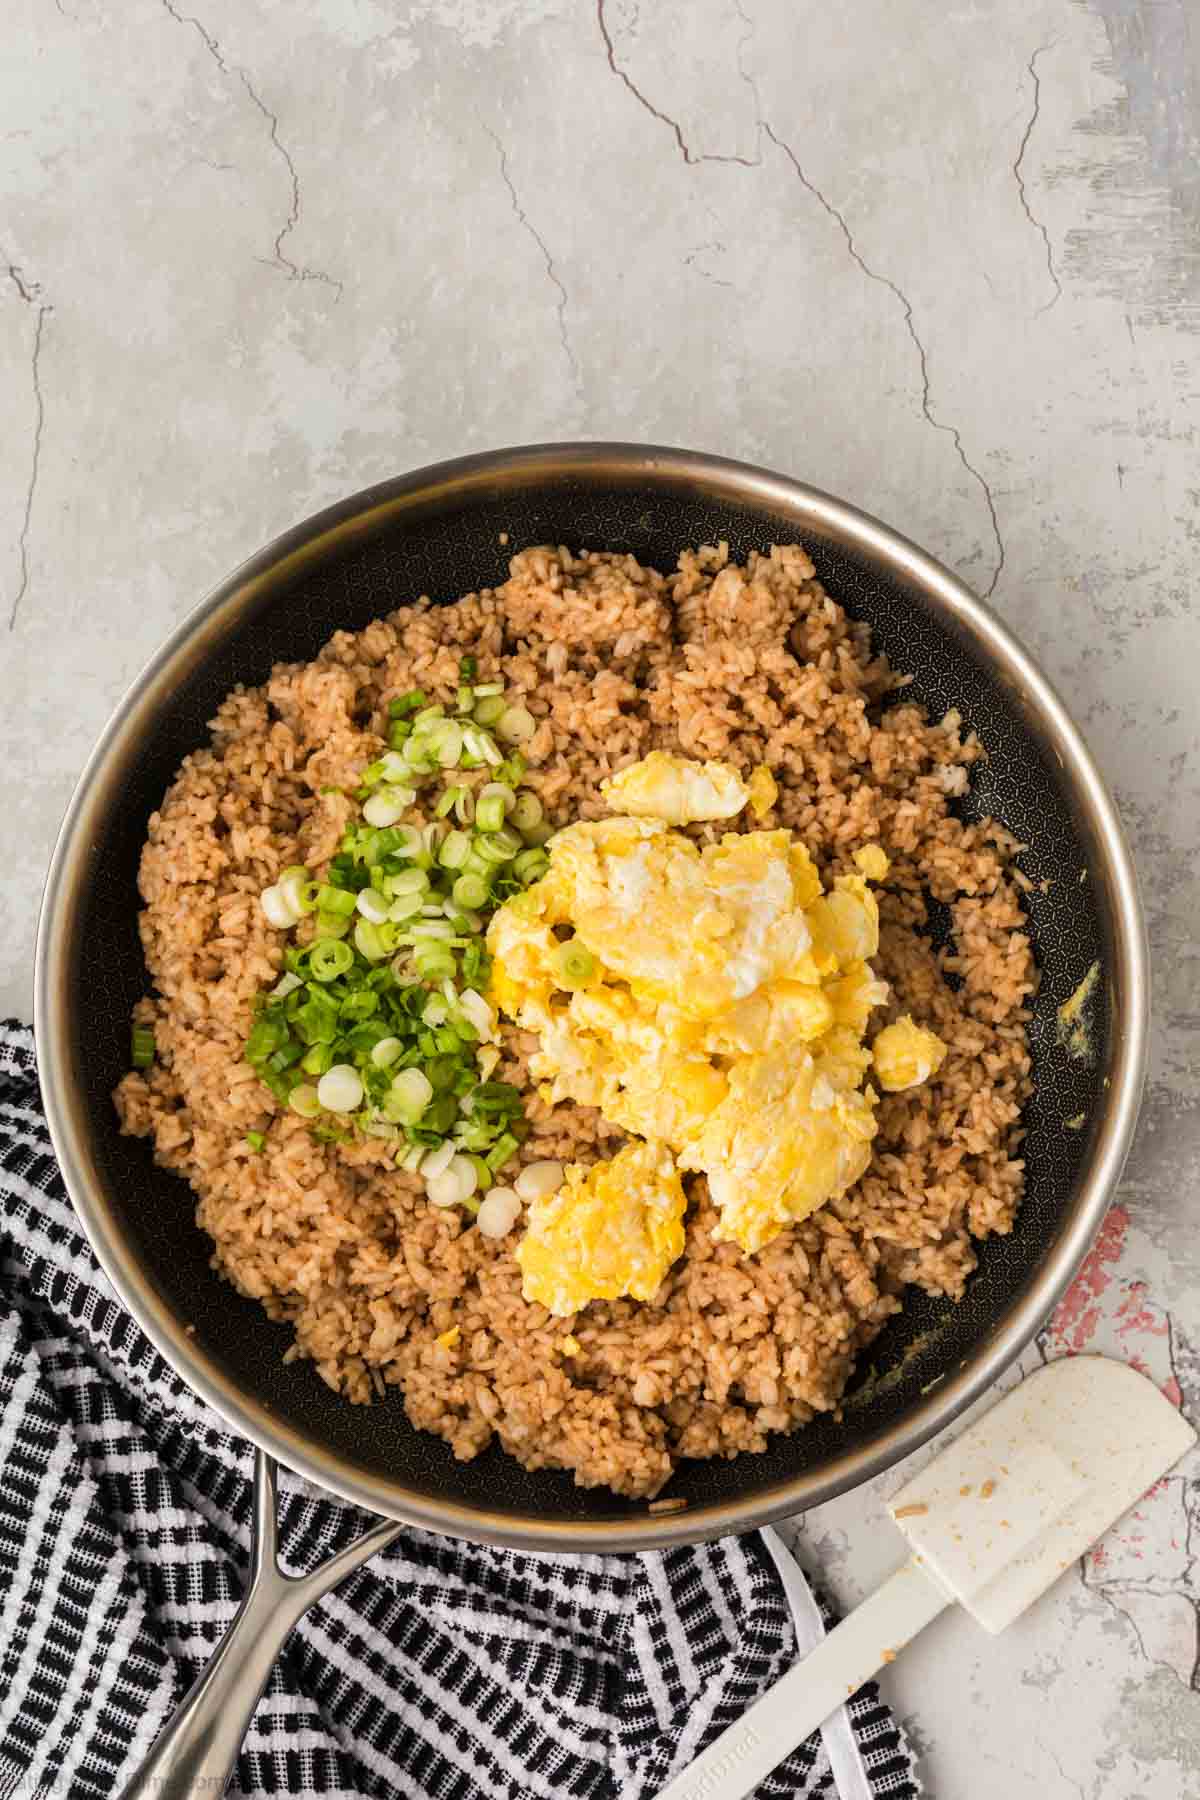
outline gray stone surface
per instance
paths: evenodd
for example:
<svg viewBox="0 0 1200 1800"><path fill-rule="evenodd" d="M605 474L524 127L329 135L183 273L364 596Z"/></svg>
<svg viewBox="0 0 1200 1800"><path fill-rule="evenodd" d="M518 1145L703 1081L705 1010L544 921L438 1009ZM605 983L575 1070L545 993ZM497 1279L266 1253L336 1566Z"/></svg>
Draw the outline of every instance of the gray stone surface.
<svg viewBox="0 0 1200 1800"><path fill-rule="evenodd" d="M8 0L0 78L0 718L6 786L0 817L0 1009L27 1013L35 902L58 818L91 742L137 668L209 585L271 535L322 503L402 468L475 447L576 435L656 438L743 456L807 477L883 515L947 561L994 601L1059 682L1119 795L1141 864L1155 949L1157 1021L1145 1121L1110 1231L1045 1349L1097 1346L1135 1355L1200 1409L1200 1257L1192 1225L1198 1163L1197 620L1190 576L1200 537L1200 177L1196 13L1189 0L860 0L851 7L779 0L408 0L315 0L255 6L210 0ZM1012 1795L1132 1800L1200 1794L1193 1483L1187 1470L1003 1640L947 1618L889 1672L887 1687L918 1741L937 1800L1009 1800ZM804 1552L845 1600L894 1563L897 1546L879 1506L894 1477L805 1521Z"/></svg>

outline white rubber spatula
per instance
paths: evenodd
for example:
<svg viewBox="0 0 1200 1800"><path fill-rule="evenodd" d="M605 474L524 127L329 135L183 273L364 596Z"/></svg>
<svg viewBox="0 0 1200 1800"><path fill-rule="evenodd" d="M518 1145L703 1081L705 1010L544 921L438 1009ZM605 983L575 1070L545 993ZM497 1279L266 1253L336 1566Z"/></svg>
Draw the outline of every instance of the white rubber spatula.
<svg viewBox="0 0 1200 1800"><path fill-rule="evenodd" d="M1121 1363L1083 1355L1058 1361L1031 1375L944 1450L890 1501L890 1513L912 1547L908 1561L661 1792L657 1800L741 1800L837 1707L949 1605L958 1602L991 1634L1012 1623L1194 1444L1197 1433L1148 1380Z"/></svg>

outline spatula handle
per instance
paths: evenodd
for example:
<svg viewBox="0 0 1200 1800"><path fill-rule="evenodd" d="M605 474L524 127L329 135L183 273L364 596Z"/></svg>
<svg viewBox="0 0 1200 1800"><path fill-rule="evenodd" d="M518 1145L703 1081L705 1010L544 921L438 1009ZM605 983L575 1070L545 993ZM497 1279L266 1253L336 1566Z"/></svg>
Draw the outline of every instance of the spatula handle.
<svg viewBox="0 0 1200 1800"><path fill-rule="evenodd" d="M796 1665L686 1769L661 1790L656 1800L744 1800L786 1755L820 1726L828 1715L950 1604L948 1596L920 1564L911 1559L829 1634L817 1648Z"/></svg>

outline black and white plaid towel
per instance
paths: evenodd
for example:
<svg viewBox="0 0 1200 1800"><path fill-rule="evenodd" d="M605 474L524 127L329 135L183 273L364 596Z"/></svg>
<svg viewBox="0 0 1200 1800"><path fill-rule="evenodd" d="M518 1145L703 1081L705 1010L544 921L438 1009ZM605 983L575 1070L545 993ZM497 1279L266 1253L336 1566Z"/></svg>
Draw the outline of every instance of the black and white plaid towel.
<svg viewBox="0 0 1200 1800"><path fill-rule="evenodd" d="M293 1634L260 1703L238 1767L241 1793L383 1799L646 1800L783 1672L822 1629L802 1584L794 1623L773 1559L787 1554L772 1533L637 1557L537 1557L476 1547L412 1530L308 1613ZM31 1032L0 1027L0 1800L16 1795L101 1800L129 1778L233 1616L248 1558L251 1452L175 1377L115 1298L79 1230L59 1177L41 1112ZM796 1751L759 1792L764 1796L913 1797L921 1790L896 1723L868 1685L822 1735ZM284 1566L306 1571L362 1529L362 1515L285 1476L280 1516Z"/></svg>

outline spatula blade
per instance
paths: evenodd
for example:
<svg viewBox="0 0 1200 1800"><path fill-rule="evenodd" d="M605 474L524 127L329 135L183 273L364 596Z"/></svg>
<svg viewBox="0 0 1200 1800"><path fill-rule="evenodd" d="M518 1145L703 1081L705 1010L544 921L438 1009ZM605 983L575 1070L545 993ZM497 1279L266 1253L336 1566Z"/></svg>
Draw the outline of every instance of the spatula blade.
<svg viewBox="0 0 1200 1800"><path fill-rule="evenodd" d="M1103 1357L1081 1356L1057 1361L1031 1375L946 1448L893 1498L889 1509L917 1555L941 1583L990 1633L1002 1631L1103 1535L1197 1441L1194 1429L1148 1379L1121 1363Z"/></svg>

